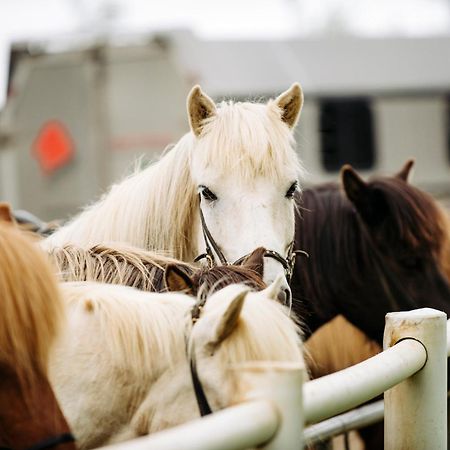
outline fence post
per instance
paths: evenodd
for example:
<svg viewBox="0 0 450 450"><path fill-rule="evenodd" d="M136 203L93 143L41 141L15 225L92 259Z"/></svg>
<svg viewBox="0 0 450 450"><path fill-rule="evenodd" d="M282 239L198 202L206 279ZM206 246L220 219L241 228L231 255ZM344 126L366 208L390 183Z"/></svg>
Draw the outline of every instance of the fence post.
<svg viewBox="0 0 450 450"><path fill-rule="evenodd" d="M265 399L273 402L279 415L279 427L273 439L260 449L267 450L302 450L304 446L303 430L304 426L303 399L303 383L306 379L306 370L304 366L297 363L281 362L252 362L236 365L232 370L239 370L239 384L236 388L236 401L241 401L257 399Z"/></svg>
<svg viewBox="0 0 450 450"><path fill-rule="evenodd" d="M447 446L447 332L446 314L430 308L424 308L412 311L391 313L386 315L386 324L384 336L384 348L386 349L407 338L412 338L421 342L427 351L427 360L424 367L420 371L396 386L385 392L385 450L392 450L406 449L411 450L445 450Z"/></svg>

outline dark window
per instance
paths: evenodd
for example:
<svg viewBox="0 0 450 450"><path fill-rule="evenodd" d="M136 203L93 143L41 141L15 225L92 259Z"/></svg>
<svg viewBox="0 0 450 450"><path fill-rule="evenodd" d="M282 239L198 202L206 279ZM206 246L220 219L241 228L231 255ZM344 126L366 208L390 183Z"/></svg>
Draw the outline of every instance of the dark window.
<svg viewBox="0 0 450 450"><path fill-rule="evenodd" d="M350 164L357 169L372 169L375 159L375 150L372 113L368 99L328 99L321 102L320 121L321 145L321 155L323 167L328 171L338 171L343 164Z"/></svg>

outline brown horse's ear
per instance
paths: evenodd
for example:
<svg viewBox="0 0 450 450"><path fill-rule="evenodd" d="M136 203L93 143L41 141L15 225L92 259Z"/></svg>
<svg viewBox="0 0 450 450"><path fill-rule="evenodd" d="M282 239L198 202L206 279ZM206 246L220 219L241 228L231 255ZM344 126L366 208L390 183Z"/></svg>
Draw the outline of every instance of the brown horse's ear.
<svg viewBox="0 0 450 450"><path fill-rule="evenodd" d="M173 292L178 292L183 291L190 295L194 295L194 287L193 282L189 275L187 274L175 264L168 264L165 270L164 275L164 279L166 286L167 290Z"/></svg>
<svg viewBox="0 0 450 450"><path fill-rule="evenodd" d="M415 158L411 158L406 161L406 162L403 167L395 176L399 178L408 183L409 182L412 175L412 170L415 164Z"/></svg>
<svg viewBox="0 0 450 450"><path fill-rule="evenodd" d="M275 103L281 111L281 117L282 121L286 123L290 128L294 128L298 121L303 104L303 93L299 83L294 83L289 89L280 95L275 99Z"/></svg>
<svg viewBox="0 0 450 450"><path fill-rule="evenodd" d="M212 116L216 113L216 108L215 104L211 98L202 92L202 91L199 85L193 87L188 96L187 102L187 106L190 126L193 133L198 137L201 133L204 120Z"/></svg>
<svg viewBox="0 0 450 450"><path fill-rule="evenodd" d="M385 219L388 214L388 207L383 193L379 190L372 189L356 172L350 165L345 165L341 170L341 177L346 196L354 206L360 216L367 225L374 227L381 223Z"/></svg>
<svg viewBox="0 0 450 450"><path fill-rule="evenodd" d="M347 198L357 207L368 200L368 193L369 189L366 183L355 171L352 166L348 165L344 165L341 170L341 176L342 182Z"/></svg>
<svg viewBox="0 0 450 450"><path fill-rule="evenodd" d="M0 220L2 221L9 222L14 224L17 222L16 221L14 217L10 206L9 203L4 202L0 202Z"/></svg>
<svg viewBox="0 0 450 450"><path fill-rule="evenodd" d="M252 270L258 274L263 279L264 267L264 257L266 249L262 247L259 247L252 252L245 260L242 265L247 268Z"/></svg>

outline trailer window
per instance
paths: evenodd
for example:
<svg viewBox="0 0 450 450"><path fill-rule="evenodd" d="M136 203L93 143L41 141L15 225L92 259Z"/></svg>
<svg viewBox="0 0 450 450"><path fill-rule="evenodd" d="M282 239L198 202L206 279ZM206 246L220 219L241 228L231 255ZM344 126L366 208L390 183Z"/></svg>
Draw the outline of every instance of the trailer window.
<svg viewBox="0 0 450 450"><path fill-rule="evenodd" d="M375 149L373 123L372 113L369 100L359 98L341 99L325 99L321 101L320 108L321 161L325 170L331 172L340 170L341 166L348 163L357 169L369 169L373 167L375 160Z"/></svg>

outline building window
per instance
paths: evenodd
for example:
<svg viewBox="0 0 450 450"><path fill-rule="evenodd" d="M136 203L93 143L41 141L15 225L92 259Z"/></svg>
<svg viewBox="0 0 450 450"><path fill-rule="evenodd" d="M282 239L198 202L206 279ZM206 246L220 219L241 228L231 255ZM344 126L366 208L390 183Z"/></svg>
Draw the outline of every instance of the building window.
<svg viewBox="0 0 450 450"><path fill-rule="evenodd" d="M340 170L342 164L350 164L356 169L369 169L373 167L375 160L375 149L373 123L372 113L369 100L360 98L344 99L325 99L321 101L320 116L321 154L322 164L326 171L332 172Z"/></svg>

